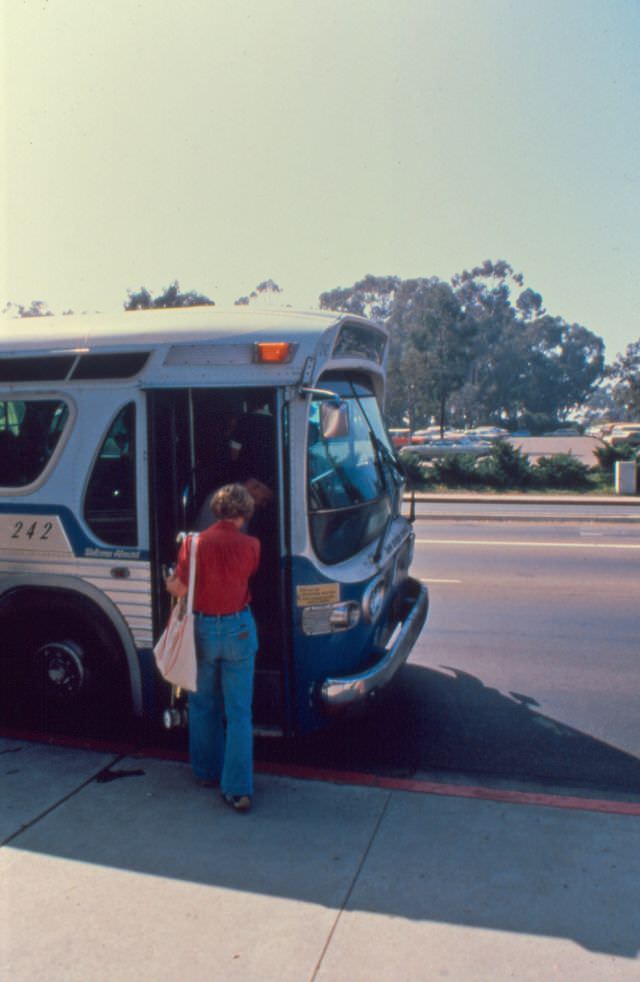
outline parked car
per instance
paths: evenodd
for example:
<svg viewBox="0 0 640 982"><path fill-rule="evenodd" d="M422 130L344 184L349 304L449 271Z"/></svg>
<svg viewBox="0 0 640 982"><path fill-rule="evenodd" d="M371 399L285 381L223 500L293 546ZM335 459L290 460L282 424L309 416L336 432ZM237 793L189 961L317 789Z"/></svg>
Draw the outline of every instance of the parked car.
<svg viewBox="0 0 640 982"><path fill-rule="evenodd" d="M417 430L412 433L410 442L413 444L421 444L429 440L440 437L441 431L440 426L433 425L426 428Z"/></svg>
<svg viewBox="0 0 640 982"><path fill-rule="evenodd" d="M393 445L397 448L407 445L410 441L411 437L411 432L409 428L389 428L388 433Z"/></svg>
<svg viewBox="0 0 640 982"><path fill-rule="evenodd" d="M585 431L585 435L600 438L608 431L608 424L599 423L595 423L588 426Z"/></svg>
<svg viewBox="0 0 640 982"><path fill-rule="evenodd" d="M477 457L489 455L492 446L490 442L464 437L456 439L436 439L424 443L407 445L400 450L400 457L415 455L424 460L429 460L454 455L469 454Z"/></svg>
<svg viewBox="0 0 640 982"><path fill-rule="evenodd" d="M640 446L640 423L618 424L612 428L610 432L603 437L604 442L614 447L627 443L633 446Z"/></svg>
<svg viewBox="0 0 640 982"><path fill-rule="evenodd" d="M467 431L467 435L475 439L492 440L504 439L510 436L510 432L504 428L496 426L478 426Z"/></svg>

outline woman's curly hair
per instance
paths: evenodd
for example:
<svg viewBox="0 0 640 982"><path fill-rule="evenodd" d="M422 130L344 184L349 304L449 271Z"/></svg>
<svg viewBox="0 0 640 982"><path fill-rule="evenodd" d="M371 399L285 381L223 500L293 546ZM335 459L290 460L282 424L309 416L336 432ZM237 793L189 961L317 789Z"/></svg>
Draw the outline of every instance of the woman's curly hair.
<svg viewBox="0 0 640 982"><path fill-rule="evenodd" d="M222 487L215 492L211 501L211 510L216 518L229 520L239 517L250 519L253 514L255 505L254 500L244 485L240 484L229 484Z"/></svg>

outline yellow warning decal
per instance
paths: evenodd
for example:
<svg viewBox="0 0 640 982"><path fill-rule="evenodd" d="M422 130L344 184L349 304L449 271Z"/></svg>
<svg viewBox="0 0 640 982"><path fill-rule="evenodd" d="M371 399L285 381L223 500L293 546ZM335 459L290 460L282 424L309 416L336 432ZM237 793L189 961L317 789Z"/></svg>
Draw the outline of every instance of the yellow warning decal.
<svg viewBox="0 0 640 982"><path fill-rule="evenodd" d="M338 603L340 600L340 588L338 583L328 583L326 584L302 585L296 586L296 602L298 607L302 607L326 604Z"/></svg>

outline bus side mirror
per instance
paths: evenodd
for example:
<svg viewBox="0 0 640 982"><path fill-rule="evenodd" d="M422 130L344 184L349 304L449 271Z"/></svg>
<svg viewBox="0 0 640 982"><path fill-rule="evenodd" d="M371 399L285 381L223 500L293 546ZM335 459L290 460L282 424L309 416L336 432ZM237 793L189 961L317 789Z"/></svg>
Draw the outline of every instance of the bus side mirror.
<svg viewBox="0 0 640 982"><path fill-rule="evenodd" d="M323 401L320 405L320 426L322 438L328 440L347 437L349 433L349 416L347 404L343 402L331 401Z"/></svg>

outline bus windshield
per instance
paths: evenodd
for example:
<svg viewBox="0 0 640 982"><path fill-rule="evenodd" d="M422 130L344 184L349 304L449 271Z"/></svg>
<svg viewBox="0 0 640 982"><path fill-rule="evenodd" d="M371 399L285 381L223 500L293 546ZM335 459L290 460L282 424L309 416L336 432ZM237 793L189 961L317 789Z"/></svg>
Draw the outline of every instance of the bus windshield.
<svg viewBox="0 0 640 982"><path fill-rule="evenodd" d="M310 403L307 456L307 479L311 537L316 554L326 564L336 564L354 555L382 533L389 517L397 506L397 492L402 480L382 419L379 406L375 396L361 385L342 383L338 385L333 381L327 384L340 398L345 409L347 423L336 437L323 432L321 414L322 396L316 398Z"/></svg>

